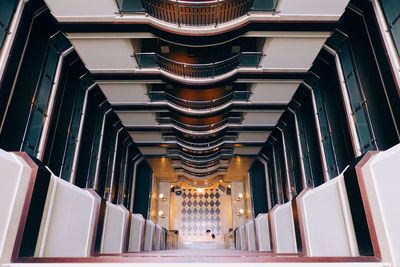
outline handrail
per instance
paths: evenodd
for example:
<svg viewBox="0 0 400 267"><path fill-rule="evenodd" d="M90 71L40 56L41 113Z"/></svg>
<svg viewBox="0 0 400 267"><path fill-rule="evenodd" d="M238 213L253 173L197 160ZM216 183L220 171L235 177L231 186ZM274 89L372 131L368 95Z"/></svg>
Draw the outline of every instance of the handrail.
<svg viewBox="0 0 400 267"><path fill-rule="evenodd" d="M177 25L178 27L185 26L213 26L217 27L219 24L229 22L244 16L252 11L261 11L270 12L275 11L278 0L201 0L197 1L179 0L115 0L121 14L128 13L144 12L151 17L169 23Z"/></svg>
<svg viewBox="0 0 400 267"><path fill-rule="evenodd" d="M224 119L218 122L212 124L204 125L194 125L183 123L179 121L172 118L171 121L173 124L177 126L188 130L195 131L208 131L216 129L228 124L229 123L233 123L237 120L239 120L242 118L233 118L227 117L229 118L224 118Z"/></svg>
<svg viewBox="0 0 400 267"><path fill-rule="evenodd" d="M184 77L201 78L214 78L215 76L219 76L229 72L241 66L247 66L258 67L263 53L261 52L240 52L227 59L215 62L209 63L198 64L179 62L168 58L154 52L139 53L135 52L134 56L138 64L139 68L157 67L167 72ZM247 63L246 59L249 60Z"/></svg>
<svg viewBox="0 0 400 267"><path fill-rule="evenodd" d="M175 150L170 150L168 151L168 155L174 157L178 157L182 159L187 161L192 162L204 163L220 159L222 157L230 156L233 154L231 153L224 153L222 150L215 153L211 155L203 156L196 156L188 154L180 150L174 149Z"/></svg>
<svg viewBox="0 0 400 267"><path fill-rule="evenodd" d="M245 15L250 11L253 5L253 0L224 0L202 1L182 1L178 0L174 1L168 0L142 0L143 7L147 14L157 19L180 26L182 25L193 26L201 26L216 25L233 20Z"/></svg>
<svg viewBox="0 0 400 267"><path fill-rule="evenodd" d="M242 101L247 101L252 91L232 91L225 95L221 97L209 100L193 100L183 99L175 96L167 92L163 91L149 91L150 99L152 95L158 96L156 101L161 99L166 100L171 103L181 108L201 110L209 110L218 107L236 99L242 94L246 94L246 98Z"/></svg>

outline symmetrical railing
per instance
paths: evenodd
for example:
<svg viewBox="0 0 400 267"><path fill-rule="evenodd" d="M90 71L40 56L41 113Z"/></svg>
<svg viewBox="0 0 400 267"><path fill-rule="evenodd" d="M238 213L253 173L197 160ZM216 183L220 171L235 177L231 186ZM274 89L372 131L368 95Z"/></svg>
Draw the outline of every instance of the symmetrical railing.
<svg viewBox="0 0 400 267"><path fill-rule="evenodd" d="M221 97L209 100L192 100L182 99L164 91L149 91L149 95L152 101L165 100L182 108L200 110L212 109L223 105L231 101L236 100L243 101L247 101L251 93L250 91L232 91L228 93Z"/></svg>
<svg viewBox="0 0 400 267"><path fill-rule="evenodd" d="M193 162L204 163L221 159L223 157L231 157L234 150L230 149L223 149L212 154L206 155L197 155L189 154L180 150L176 149L169 149L168 152L168 156L174 158L172 157L177 157L187 161Z"/></svg>
<svg viewBox="0 0 400 267"><path fill-rule="evenodd" d="M183 166L184 165L190 167L196 168L199 169L203 169L215 166L220 164L220 161L218 160L214 161L202 162L196 162L184 160L181 160Z"/></svg>
<svg viewBox="0 0 400 267"><path fill-rule="evenodd" d="M227 73L241 66L246 67L258 67L262 56L262 52L241 52L227 59L220 61L211 63L199 64L192 64L175 61L153 52L154 53L135 53L134 55L139 68L159 67L162 70L180 76L194 78L213 78Z"/></svg>
<svg viewBox="0 0 400 267"><path fill-rule="evenodd" d="M212 175L216 173L226 172L227 170L228 169L221 168L217 168L217 169L205 172L198 172L194 170L195 171L188 170L183 168L179 168L174 170L178 173L184 173L197 177L202 177Z"/></svg>
<svg viewBox="0 0 400 267"><path fill-rule="evenodd" d="M253 0L222 0L200 1L189 1L153 0L143 0L142 2L144 8L149 15L163 21L180 25L197 26L216 25L236 19L248 13L253 5Z"/></svg>
<svg viewBox="0 0 400 267"><path fill-rule="evenodd" d="M219 129L229 123L239 123L243 119L241 118L234 118L228 117L218 122L213 124L203 125L194 125L183 123L177 120L173 119L170 119L172 123L180 128L182 128L191 131L205 132L214 130Z"/></svg>
<svg viewBox="0 0 400 267"><path fill-rule="evenodd" d="M219 24L231 21L241 17L247 14L252 10L272 11L275 9L277 0L194 0L190 1L186 0L142 0L141 2L138 0L116 0L117 3L121 12L145 12L150 16L159 20L181 26L205 26L212 25L216 26Z"/></svg>

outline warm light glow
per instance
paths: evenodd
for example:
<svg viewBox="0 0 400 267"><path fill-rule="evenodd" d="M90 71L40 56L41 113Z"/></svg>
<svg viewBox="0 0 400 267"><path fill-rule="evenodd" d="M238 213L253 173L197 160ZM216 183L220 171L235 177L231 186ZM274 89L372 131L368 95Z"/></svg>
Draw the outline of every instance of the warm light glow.
<svg viewBox="0 0 400 267"><path fill-rule="evenodd" d="M205 190L202 188L197 188L196 192L197 190L197 193L204 193Z"/></svg>
<svg viewBox="0 0 400 267"><path fill-rule="evenodd" d="M239 193L237 197L238 202L239 201L243 199L243 193Z"/></svg>
<svg viewBox="0 0 400 267"><path fill-rule="evenodd" d="M223 182L222 178L221 180L219 180L220 183L224 183Z"/></svg>
<svg viewBox="0 0 400 267"><path fill-rule="evenodd" d="M163 211L159 211L158 213L159 217L164 218L166 217L165 213Z"/></svg>
<svg viewBox="0 0 400 267"><path fill-rule="evenodd" d="M238 213L237 214L238 216L242 216L244 213L244 209L239 209Z"/></svg>
<svg viewBox="0 0 400 267"><path fill-rule="evenodd" d="M231 188L231 184L230 185L229 183L228 188Z"/></svg>
<svg viewBox="0 0 400 267"><path fill-rule="evenodd" d="M164 202L167 200L165 195L162 193L159 194L159 199Z"/></svg>

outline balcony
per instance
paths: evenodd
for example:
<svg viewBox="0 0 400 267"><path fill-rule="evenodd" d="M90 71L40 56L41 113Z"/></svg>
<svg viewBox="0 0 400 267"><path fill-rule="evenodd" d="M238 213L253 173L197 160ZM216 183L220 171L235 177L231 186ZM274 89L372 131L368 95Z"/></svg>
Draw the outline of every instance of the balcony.
<svg viewBox="0 0 400 267"><path fill-rule="evenodd" d="M216 26L239 18L246 15L251 11L271 11L275 10L277 0L199 0L195 1L179 0L144 0L140 1L130 0L116 0L121 13L144 12L151 17L161 21L177 25L178 26Z"/></svg>
<svg viewBox="0 0 400 267"><path fill-rule="evenodd" d="M189 133L195 135L207 135L216 133L224 129L229 125L234 124L240 124L243 118L239 117L229 117L225 118L222 120L214 123L198 125L191 124L182 122L173 118L169 118L165 117L166 118L159 118L159 122L163 122L172 123L173 127L178 130L182 132Z"/></svg>
<svg viewBox="0 0 400 267"><path fill-rule="evenodd" d="M192 150L203 151L207 151L223 145L226 144L232 144L236 141L236 137L234 136L226 136L213 141L207 142L197 143L199 142L191 142L178 138L174 138L173 141L180 146L187 149Z"/></svg>
<svg viewBox="0 0 400 267"><path fill-rule="evenodd" d="M190 110L204 111L207 110L213 110L225 105L233 101L246 101L250 98L251 91L232 91L228 93L221 97L209 100L189 100L180 98L169 93L164 91L149 91L149 95L152 101L162 101L166 100L167 101L178 108Z"/></svg>
<svg viewBox="0 0 400 267"><path fill-rule="evenodd" d="M205 155L195 155L182 151L178 149L169 149L168 152L168 156L171 158L176 158L191 162L192 163L200 163L205 164L219 160L222 158L228 158L232 157L233 153L233 149L222 149L211 154Z"/></svg>
<svg viewBox="0 0 400 267"><path fill-rule="evenodd" d="M210 63L202 63L198 64L179 62L168 58L154 52L148 53L134 53L135 58L140 69L157 67L164 71L165 71L174 75L181 76L185 78L199 78L201 79L212 78L226 74L240 67L258 67L263 53L261 52L240 52L227 59Z"/></svg>

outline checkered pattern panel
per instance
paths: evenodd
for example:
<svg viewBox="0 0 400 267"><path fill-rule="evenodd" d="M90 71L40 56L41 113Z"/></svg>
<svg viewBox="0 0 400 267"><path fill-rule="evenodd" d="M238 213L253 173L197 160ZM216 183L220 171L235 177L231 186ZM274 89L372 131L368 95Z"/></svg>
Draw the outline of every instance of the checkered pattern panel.
<svg viewBox="0 0 400 267"><path fill-rule="evenodd" d="M206 235L206 230L209 229L214 235L221 235L221 219L219 215L221 214L220 205L221 205L220 198L220 194L217 189L207 189L200 193L192 189L184 189L182 196L182 221L180 232L184 235L189 235L193 236Z"/></svg>

